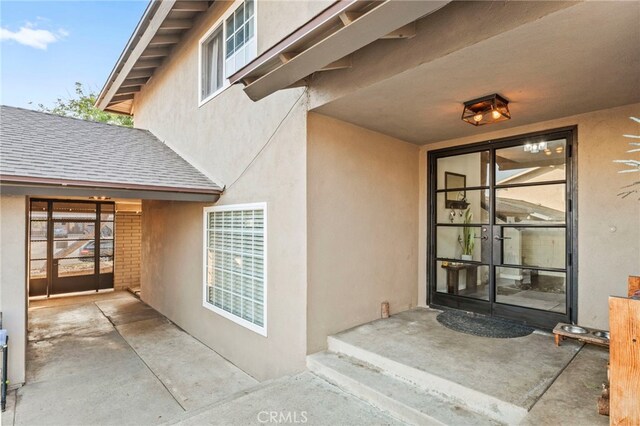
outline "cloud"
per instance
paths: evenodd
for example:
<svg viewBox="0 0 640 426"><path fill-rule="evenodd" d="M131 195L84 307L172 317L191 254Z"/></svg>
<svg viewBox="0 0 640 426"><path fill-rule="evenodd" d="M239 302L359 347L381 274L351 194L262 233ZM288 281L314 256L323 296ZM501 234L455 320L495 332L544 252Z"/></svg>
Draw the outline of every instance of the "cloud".
<svg viewBox="0 0 640 426"><path fill-rule="evenodd" d="M34 24L28 23L26 25L21 27L18 31L12 31L6 28L0 28L0 40L12 40L23 45L29 46L37 49L46 50L48 45L58 41L66 37L69 33L65 29L60 29L55 32L43 29L36 28Z"/></svg>

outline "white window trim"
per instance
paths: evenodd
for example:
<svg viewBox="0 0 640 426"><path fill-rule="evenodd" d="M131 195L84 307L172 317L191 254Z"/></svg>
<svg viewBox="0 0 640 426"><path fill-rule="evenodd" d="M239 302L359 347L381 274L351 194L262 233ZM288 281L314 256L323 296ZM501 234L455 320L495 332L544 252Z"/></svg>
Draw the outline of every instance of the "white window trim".
<svg viewBox="0 0 640 426"><path fill-rule="evenodd" d="M238 7L244 3L244 0L236 0L199 40L198 55L198 89L197 93L198 105L199 108L231 87L229 80L226 76L226 68L225 64L226 60L226 21L228 17L234 13ZM205 98L201 100L202 88L202 50L203 44L218 28L222 28L223 40L223 83L221 87ZM258 34L258 1L254 0L254 36L257 44Z"/></svg>
<svg viewBox="0 0 640 426"><path fill-rule="evenodd" d="M202 297L203 307L223 317L267 338L268 314L268 221L267 202L259 202L257 203L251 203L228 205L205 207L203 210L203 291ZM208 302L207 297L207 268L208 240L208 216L209 212L224 211L251 210L262 209L264 216L264 226L263 230L264 236L263 274L264 292L263 313L264 311L263 326L259 326L253 323L224 310Z"/></svg>

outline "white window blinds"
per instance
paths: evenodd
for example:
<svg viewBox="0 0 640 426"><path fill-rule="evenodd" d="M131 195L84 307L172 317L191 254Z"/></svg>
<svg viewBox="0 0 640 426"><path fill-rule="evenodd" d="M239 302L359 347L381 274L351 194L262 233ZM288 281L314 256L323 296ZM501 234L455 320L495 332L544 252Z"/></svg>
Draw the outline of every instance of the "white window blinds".
<svg viewBox="0 0 640 426"><path fill-rule="evenodd" d="M264 334L266 320L265 315L266 296L265 261L265 227L266 206L261 203L242 206L224 206L205 209L206 233L206 277L205 306L239 323Z"/></svg>

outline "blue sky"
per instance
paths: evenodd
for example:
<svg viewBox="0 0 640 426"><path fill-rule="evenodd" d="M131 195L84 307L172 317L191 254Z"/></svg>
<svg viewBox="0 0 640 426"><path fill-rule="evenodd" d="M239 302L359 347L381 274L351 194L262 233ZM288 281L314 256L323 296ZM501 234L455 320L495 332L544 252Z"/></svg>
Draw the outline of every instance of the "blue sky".
<svg viewBox="0 0 640 426"><path fill-rule="evenodd" d="M12 1L0 0L0 11L1 40L0 45L0 104L36 109L39 102L50 107L57 98L67 98L73 93L75 81L79 81L97 93L101 88L139 20L147 4L147 0L125 1L121 0L85 1Z"/></svg>

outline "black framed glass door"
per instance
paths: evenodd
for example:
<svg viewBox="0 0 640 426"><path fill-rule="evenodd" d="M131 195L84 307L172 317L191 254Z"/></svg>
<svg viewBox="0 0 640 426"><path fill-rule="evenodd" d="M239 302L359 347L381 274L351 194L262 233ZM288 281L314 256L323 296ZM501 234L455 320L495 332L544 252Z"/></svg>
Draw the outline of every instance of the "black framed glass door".
<svg viewBox="0 0 640 426"><path fill-rule="evenodd" d="M572 265L575 260L575 212L573 208L574 179L573 152L575 148L573 129L565 129L455 148L434 151L429 154L430 197L429 214L429 303L433 306L450 307L513 319L540 327L549 328L562 321L568 322L575 318L575 278Z"/></svg>
<svg viewBox="0 0 640 426"><path fill-rule="evenodd" d="M40 200L34 199L30 201L29 258L29 296L42 296L113 288L114 242L115 203L104 202L49 200Z"/></svg>

